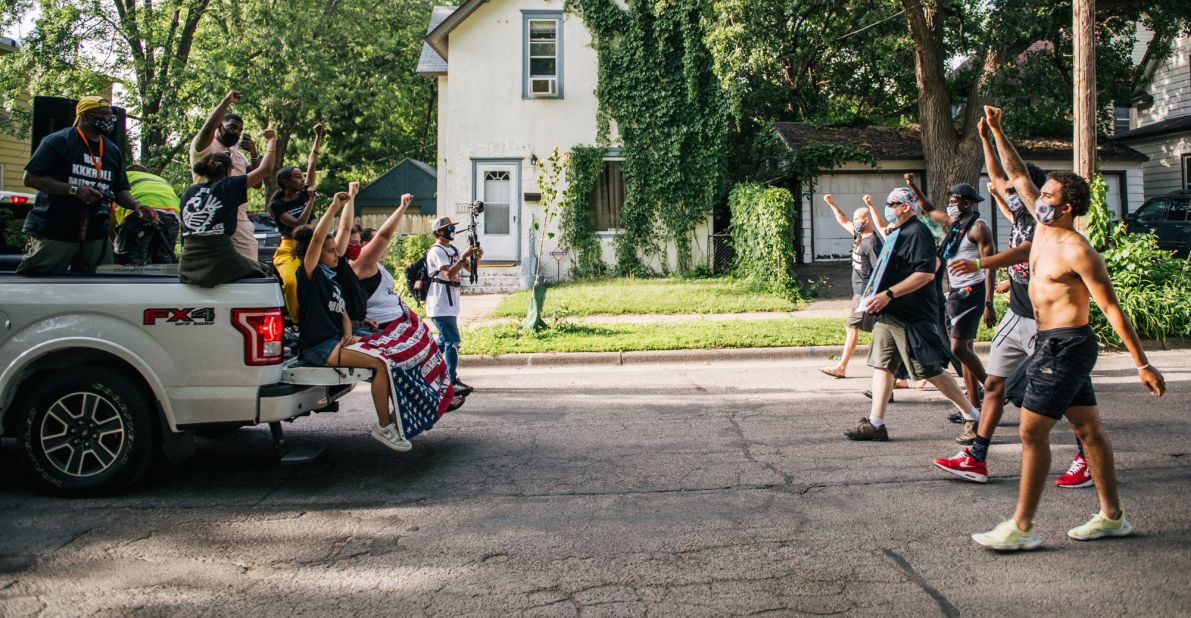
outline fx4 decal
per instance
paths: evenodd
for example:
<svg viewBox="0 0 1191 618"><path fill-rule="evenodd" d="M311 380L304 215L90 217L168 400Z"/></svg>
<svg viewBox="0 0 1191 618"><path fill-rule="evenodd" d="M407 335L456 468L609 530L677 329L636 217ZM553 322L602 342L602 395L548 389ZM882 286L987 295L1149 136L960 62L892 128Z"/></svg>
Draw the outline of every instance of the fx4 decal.
<svg viewBox="0 0 1191 618"><path fill-rule="evenodd" d="M143 319L143 325L155 325L161 320L177 325L210 325L214 323L215 312L212 307L206 308L149 308L144 310Z"/></svg>

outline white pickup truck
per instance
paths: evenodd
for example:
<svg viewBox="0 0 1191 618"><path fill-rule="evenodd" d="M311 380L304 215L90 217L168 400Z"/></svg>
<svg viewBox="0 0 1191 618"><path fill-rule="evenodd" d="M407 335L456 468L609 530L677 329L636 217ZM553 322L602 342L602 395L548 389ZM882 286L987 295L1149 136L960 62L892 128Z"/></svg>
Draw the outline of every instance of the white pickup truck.
<svg viewBox="0 0 1191 618"><path fill-rule="evenodd" d="M48 489L65 495L86 495L124 490L142 479L160 455L174 462L194 452L195 432L224 430L247 425L268 423L284 463L307 460L318 453L286 450L279 422L316 412L337 410L336 402L357 382L371 378L369 371L306 367L283 358L283 296L275 278L247 279L209 289L181 284L169 268L106 267L97 275L28 278L0 272L0 435L15 439L32 473Z"/></svg>

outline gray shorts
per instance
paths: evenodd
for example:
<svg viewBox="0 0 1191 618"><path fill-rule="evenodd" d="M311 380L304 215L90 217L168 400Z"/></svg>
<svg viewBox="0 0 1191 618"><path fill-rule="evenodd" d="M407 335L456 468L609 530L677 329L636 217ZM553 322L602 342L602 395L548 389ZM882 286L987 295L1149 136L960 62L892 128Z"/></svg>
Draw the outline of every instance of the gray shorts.
<svg viewBox="0 0 1191 618"><path fill-rule="evenodd" d="M1010 376L1034 353L1037 325L1034 319L1023 317L1011 311L1007 311L997 327L991 345L989 359L985 366L988 375L1006 378Z"/></svg>

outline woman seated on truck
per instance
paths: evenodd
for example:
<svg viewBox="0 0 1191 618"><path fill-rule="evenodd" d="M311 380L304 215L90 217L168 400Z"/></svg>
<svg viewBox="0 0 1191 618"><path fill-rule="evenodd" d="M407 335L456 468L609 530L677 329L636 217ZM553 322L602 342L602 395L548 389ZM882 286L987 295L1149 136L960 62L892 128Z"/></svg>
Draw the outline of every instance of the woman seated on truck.
<svg viewBox="0 0 1191 618"><path fill-rule="evenodd" d="M413 199L412 194L406 194L401 197L400 205L374 233L372 240L363 246L357 258L349 264L360 281L367 300L366 311L366 319L379 325L378 330L383 331L396 320L407 320L410 311L395 290L395 280L380 261L384 256L402 218Z"/></svg>
<svg viewBox="0 0 1191 618"><path fill-rule="evenodd" d="M258 261L247 258L237 252L232 242L232 235L236 232L238 207L247 201L248 188L264 180L273 165L276 137L275 131L270 129L263 132L268 141L265 156L257 167L246 175L229 176L232 166L231 156L226 153L210 153L193 165L193 172L205 180L186 189L181 200L181 218L183 249L178 268L179 278L182 283L210 287L247 277L262 277L270 274L270 268Z"/></svg>
<svg viewBox="0 0 1191 618"><path fill-rule="evenodd" d="M401 437L391 418L389 407L390 377L385 360L346 348L360 340L352 334L352 322L348 314L343 287L336 271L340 258L335 238L330 232L336 215L350 199L349 193L341 192L335 195L331 203L314 228L303 226L296 229L294 254L302 262L297 274L299 309L299 327L302 359L309 363L321 366L365 368L375 371L370 390L379 423L370 432L374 438L389 448L401 452L412 450L412 444Z"/></svg>

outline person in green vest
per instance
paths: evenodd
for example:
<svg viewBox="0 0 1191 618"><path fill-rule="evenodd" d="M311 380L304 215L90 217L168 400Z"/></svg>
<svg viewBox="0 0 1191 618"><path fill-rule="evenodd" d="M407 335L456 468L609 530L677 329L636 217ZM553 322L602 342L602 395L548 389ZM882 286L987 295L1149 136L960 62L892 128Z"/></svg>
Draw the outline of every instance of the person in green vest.
<svg viewBox="0 0 1191 618"><path fill-rule="evenodd" d="M117 263L131 265L162 264L177 263L175 249L179 231L179 198L168 181L147 171L145 167L136 164L126 167L132 194L138 201L153 209L159 221L155 224L141 217L128 217L128 211L117 211L116 218L115 258Z"/></svg>

